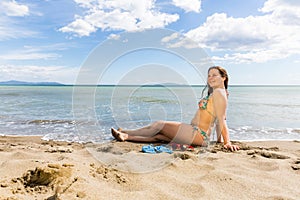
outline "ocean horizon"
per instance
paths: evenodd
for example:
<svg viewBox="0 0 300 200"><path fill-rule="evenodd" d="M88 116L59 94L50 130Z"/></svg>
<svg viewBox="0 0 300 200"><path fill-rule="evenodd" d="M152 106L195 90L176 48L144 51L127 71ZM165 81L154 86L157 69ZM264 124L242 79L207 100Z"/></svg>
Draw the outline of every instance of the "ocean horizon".
<svg viewBox="0 0 300 200"><path fill-rule="evenodd" d="M95 84L72 84L56 82L34 82L22 81L14 80L11 80L7 81L0 81L0 86L53 86L62 87L67 86L72 87L77 86L96 87L94 86L101 87L113 87L117 86L122 87L134 87L138 86L151 87L166 87L164 86L173 87L205 87L205 85L201 84L186 84L170 83L150 84ZM300 85L294 84L230 84L229 88L230 87L299 87Z"/></svg>

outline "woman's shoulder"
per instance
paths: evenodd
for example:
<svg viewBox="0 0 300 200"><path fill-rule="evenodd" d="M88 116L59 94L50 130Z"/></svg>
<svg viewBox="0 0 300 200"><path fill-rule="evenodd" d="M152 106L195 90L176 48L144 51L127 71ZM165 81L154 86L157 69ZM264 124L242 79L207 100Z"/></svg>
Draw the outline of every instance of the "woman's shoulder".
<svg viewBox="0 0 300 200"><path fill-rule="evenodd" d="M226 89L222 88L216 88L215 90L214 88L213 95L216 96L222 96L226 97L227 94Z"/></svg>
<svg viewBox="0 0 300 200"><path fill-rule="evenodd" d="M226 103L227 99L227 94L226 89L218 88L216 90L215 88L212 94L213 99L220 101L221 99L221 101L225 101Z"/></svg>

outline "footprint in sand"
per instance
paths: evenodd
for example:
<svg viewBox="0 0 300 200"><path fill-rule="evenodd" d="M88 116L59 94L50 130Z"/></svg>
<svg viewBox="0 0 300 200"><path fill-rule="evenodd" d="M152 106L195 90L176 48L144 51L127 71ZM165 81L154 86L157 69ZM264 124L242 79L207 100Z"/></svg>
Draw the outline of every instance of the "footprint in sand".
<svg viewBox="0 0 300 200"><path fill-rule="evenodd" d="M191 159L196 160L196 156L191 154L178 152L179 153L174 153L174 158L179 158L183 160Z"/></svg>
<svg viewBox="0 0 300 200"><path fill-rule="evenodd" d="M300 158L297 159L297 160L293 162L292 166L291 166L293 170L300 170Z"/></svg>
<svg viewBox="0 0 300 200"><path fill-rule="evenodd" d="M115 169L107 167L101 165L97 167L96 167L94 163L92 163L91 165L90 163L91 171L90 169L90 174L94 177L98 177L105 180L109 182L116 182L119 184L129 184L129 182L130 182L128 178L124 176L121 172Z"/></svg>
<svg viewBox="0 0 300 200"><path fill-rule="evenodd" d="M255 155L259 155L266 158L275 159L288 159L291 157L284 155L280 154L268 151L269 150L249 150L248 152L247 150L247 155L253 155L251 156L255 157Z"/></svg>

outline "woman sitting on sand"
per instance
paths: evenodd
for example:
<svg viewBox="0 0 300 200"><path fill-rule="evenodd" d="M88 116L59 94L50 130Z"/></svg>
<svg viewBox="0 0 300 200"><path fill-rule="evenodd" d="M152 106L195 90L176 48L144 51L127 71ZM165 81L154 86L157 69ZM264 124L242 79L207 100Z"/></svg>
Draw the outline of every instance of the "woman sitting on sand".
<svg viewBox="0 0 300 200"><path fill-rule="evenodd" d="M218 142L221 142L221 136L222 136L225 148L235 151L239 149L239 146L230 144L229 133L226 121L227 98L228 76L226 70L218 66L209 67L207 80L208 86L208 95L199 101L199 107L195 115L190 124L180 123L182 122L162 121L157 121L148 126L135 130L111 129L113 136L119 141L151 142L158 142L162 141L167 142L172 142L184 144L189 144L202 146L206 146L213 126L215 123L218 137Z"/></svg>

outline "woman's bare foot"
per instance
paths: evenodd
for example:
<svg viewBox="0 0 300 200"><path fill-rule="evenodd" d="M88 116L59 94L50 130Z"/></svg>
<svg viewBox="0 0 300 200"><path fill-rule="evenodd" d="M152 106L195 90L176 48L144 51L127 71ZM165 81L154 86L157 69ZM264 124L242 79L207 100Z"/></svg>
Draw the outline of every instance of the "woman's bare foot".
<svg viewBox="0 0 300 200"><path fill-rule="evenodd" d="M120 132L120 131L113 128L111 128L111 132L114 138L119 141L123 141L122 142L126 140L128 135L124 133Z"/></svg>
<svg viewBox="0 0 300 200"><path fill-rule="evenodd" d="M122 132L123 132L123 129L119 127L117 130L117 131Z"/></svg>

